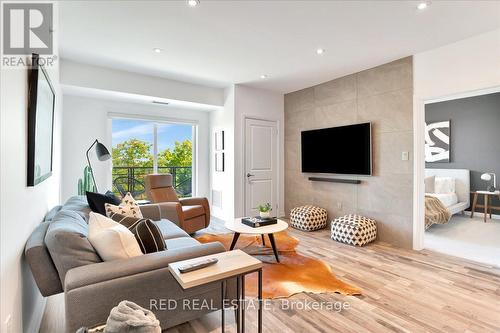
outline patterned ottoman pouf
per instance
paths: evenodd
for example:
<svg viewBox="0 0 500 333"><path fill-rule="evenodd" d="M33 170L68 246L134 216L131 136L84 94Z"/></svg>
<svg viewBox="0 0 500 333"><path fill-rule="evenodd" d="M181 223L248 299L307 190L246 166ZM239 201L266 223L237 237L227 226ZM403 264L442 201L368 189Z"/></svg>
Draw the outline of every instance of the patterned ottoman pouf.
<svg viewBox="0 0 500 333"><path fill-rule="evenodd" d="M321 229L327 226L327 213L326 209L310 205L297 207L292 209L290 217L291 225L294 228L305 231L312 231L316 230Z"/></svg>
<svg viewBox="0 0 500 333"><path fill-rule="evenodd" d="M333 240L348 244L358 246L362 246L376 239L377 231L376 221L359 215L351 214L334 219L331 224L331 237Z"/></svg>

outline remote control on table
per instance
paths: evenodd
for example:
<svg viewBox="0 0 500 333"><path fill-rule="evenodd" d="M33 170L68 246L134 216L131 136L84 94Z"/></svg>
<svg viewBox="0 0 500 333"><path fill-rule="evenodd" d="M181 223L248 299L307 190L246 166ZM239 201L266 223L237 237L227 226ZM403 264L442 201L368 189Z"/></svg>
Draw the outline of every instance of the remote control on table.
<svg viewBox="0 0 500 333"><path fill-rule="evenodd" d="M191 264L187 264L179 267L179 272L181 273L185 273L200 269L214 264L218 262L218 258L209 258L211 259L207 259L196 262Z"/></svg>

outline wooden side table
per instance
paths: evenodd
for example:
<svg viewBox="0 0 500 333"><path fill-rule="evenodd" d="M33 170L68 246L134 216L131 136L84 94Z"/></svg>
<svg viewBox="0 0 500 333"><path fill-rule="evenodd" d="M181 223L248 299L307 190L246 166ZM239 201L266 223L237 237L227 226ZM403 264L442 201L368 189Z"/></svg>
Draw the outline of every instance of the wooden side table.
<svg viewBox="0 0 500 333"><path fill-rule="evenodd" d="M225 333L225 290L227 280L233 278L237 279L237 297L236 315L237 333L245 332L245 275L256 272L258 272L258 332L262 333L262 262L240 250L235 250L182 261L169 264L169 270L183 289L187 289L198 286L214 282L221 282L221 322L222 332ZM207 258L218 258L218 263L204 268L183 274L179 272L179 267L184 265L193 263Z"/></svg>
<svg viewBox="0 0 500 333"><path fill-rule="evenodd" d="M483 191L472 191L470 192L474 195L473 199L473 203L471 213L471 217L472 219L477 208L484 208L484 222L486 222L488 213L490 214L490 220L492 216L492 209L495 209L500 210L500 206L492 206L491 203L491 198L494 197L498 197L500 200L500 191L493 192ZM477 204L477 200L480 195L484 195L484 204Z"/></svg>

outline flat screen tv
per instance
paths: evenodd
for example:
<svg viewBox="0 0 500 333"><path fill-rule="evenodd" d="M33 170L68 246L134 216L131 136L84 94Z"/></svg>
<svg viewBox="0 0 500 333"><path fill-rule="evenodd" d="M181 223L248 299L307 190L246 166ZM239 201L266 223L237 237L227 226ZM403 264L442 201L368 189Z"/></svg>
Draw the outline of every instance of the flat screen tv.
<svg viewBox="0 0 500 333"><path fill-rule="evenodd" d="M304 131L301 132L302 173L325 173L359 175L372 175L371 138L371 123L362 123L360 124Z"/></svg>

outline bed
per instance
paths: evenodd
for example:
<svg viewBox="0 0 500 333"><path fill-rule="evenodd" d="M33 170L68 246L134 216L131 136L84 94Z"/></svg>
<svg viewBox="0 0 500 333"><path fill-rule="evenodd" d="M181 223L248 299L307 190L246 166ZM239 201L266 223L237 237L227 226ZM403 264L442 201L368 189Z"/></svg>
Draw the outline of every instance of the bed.
<svg viewBox="0 0 500 333"><path fill-rule="evenodd" d="M425 169L426 182L428 177L436 176L436 188L429 193L426 189L425 197L425 202L426 210L425 214L426 220L426 229L433 224L444 224L448 222L452 215L462 212L470 207L470 171L465 169ZM432 188L435 188L433 183Z"/></svg>

